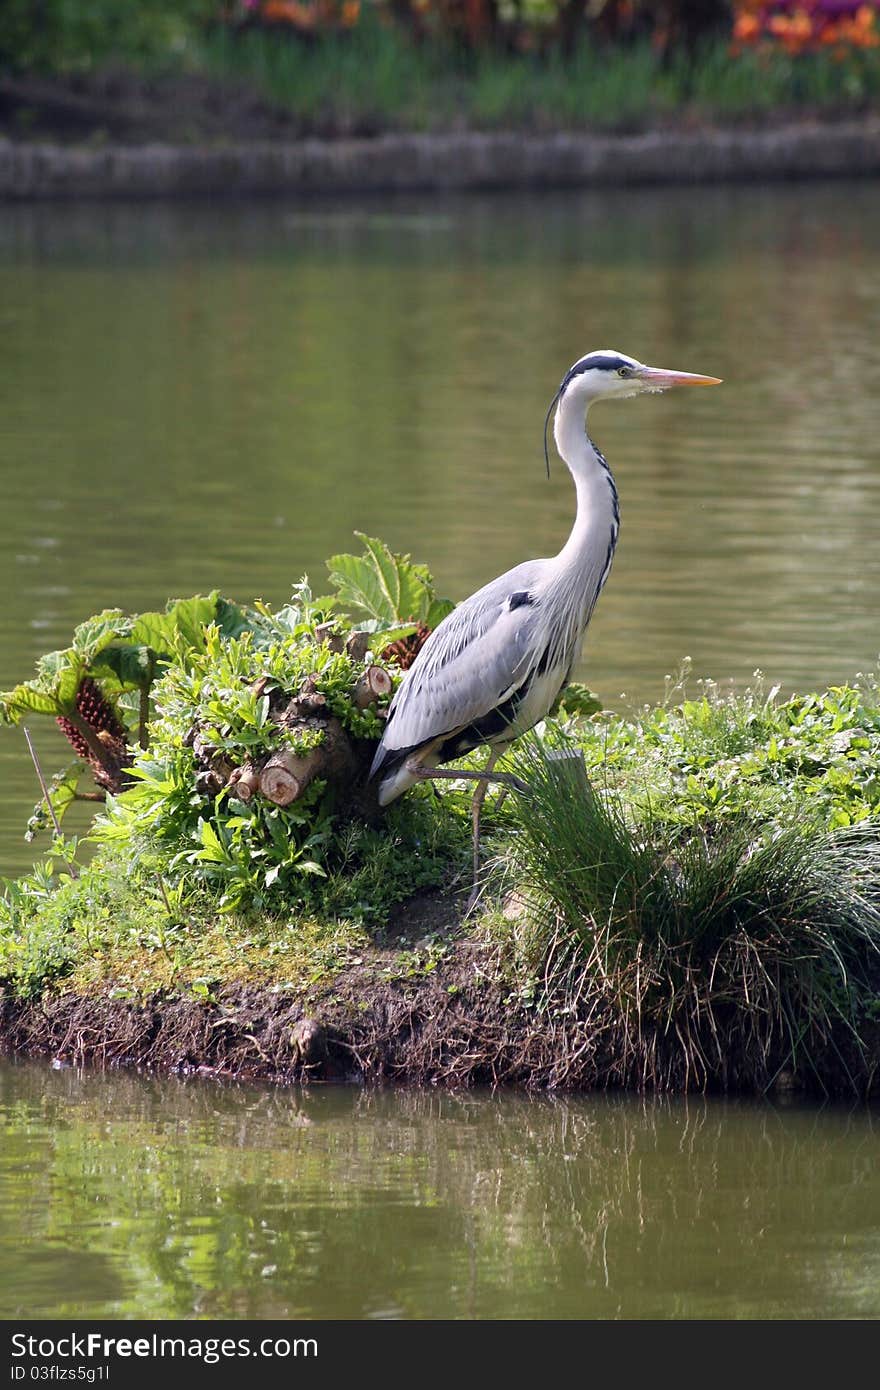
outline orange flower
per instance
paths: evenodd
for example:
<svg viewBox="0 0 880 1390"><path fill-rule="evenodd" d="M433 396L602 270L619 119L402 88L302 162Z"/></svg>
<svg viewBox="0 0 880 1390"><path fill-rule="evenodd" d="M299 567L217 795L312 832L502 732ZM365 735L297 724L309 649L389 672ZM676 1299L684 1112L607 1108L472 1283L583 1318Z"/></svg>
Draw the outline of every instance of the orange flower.
<svg viewBox="0 0 880 1390"><path fill-rule="evenodd" d="M880 47L880 25L877 20L880 2L859 4L852 13L831 17L819 0L804 0L796 7L785 4L783 0L740 0L736 6L733 30L733 50L738 51L741 44L759 44L763 36L792 55L821 49L835 49L835 57L854 48L866 49Z"/></svg>
<svg viewBox="0 0 880 1390"><path fill-rule="evenodd" d="M761 32L761 22L757 15L745 13L741 13L735 19L733 33L735 40L746 42L751 42L757 39Z"/></svg>
<svg viewBox="0 0 880 1390"><path fill-rule="evenodd" d="M266 0L261 9L262 18L269 22L288 23L300 29L309 29L314 27L316 19L316 13L314 8L294 0Z"/></svg>

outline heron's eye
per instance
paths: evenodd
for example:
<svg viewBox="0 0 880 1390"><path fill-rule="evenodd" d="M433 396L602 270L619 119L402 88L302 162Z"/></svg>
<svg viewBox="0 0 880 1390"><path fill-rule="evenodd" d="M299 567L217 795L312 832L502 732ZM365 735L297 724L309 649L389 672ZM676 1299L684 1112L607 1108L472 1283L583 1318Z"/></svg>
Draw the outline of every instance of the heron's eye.
<svg viewBox="0 0 880 1390"><path fill-rule="evenodd" d="M621 366L616 373L623 378L627 378L631 376L631 369L625 366Z"/></svg>

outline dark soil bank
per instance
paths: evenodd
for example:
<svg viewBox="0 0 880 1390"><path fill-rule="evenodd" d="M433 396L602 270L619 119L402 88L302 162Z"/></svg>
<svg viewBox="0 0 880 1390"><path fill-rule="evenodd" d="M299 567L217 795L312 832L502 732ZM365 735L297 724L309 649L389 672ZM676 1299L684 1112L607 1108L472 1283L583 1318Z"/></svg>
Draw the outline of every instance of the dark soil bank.
<svg viewBox="0 0 880 1390"><path fill-rule="evenodd" d="M880 173L880 119L834 124L803 123L775 129L666 131L635 135L478 133L440 134L385 134L370 138L259 140L241 144L178 145L169 143L72 145L45 141L17 142L0 138L0 199L216 196L426 190L503 189L866 176Z"/></svg>
<svg viewBox="0 0 880 1390"><path fill-rule="evenodd" d="M285 1083L306 1081L440 1085L511 1084L533 1089L590 1088L612 1082L615 1070L603 1028L575 1019L561 1029L548 1019L505 998L505 991L491 980L491 961L474 943L460 941L441 971L409 983L381 978L382 953L337 977L330 986L306 999L280 995L267 986L225 987L208 1003L185 997L165 997L134 1003L102 996L84 997L64 993L35 1002L0 999L0 1044L12 1051L50 1058L57 1063L144 1068L164 1072L197 1072Z"/></svg>
<svg viewBox="0 0 880 1390"><path fill-rule="evenodd" d="M595 994L559 996L539 1009L513 992L500 973L498 950L452 927L446 955L438 969L410 979L388 978L394 949L375 948L327 983L296 996L264 985L223 986L208 1000L166 993L138 1003L112 997L112 989L86 997L62 992L31 1003L0 995L0 1050L50 1058L55 1065L91 1065L210 1075L284 1084L309 1083L400 1084L456 1088L485 1085L549 1091L630 1090L802 1093L823 1097L870 1098L880 1093L877 1062L880 1046L876 1028L862 1051L850 1036L829 1037L812 1058L809 1073L793 1076L783 1051L769 1051L759 1076L753 1058L705 1052L701 1068L673 1030L635 1030L612 1006L597 1006ZM449 901L437 894L416 906L435 927L449 918Z"/></svg>

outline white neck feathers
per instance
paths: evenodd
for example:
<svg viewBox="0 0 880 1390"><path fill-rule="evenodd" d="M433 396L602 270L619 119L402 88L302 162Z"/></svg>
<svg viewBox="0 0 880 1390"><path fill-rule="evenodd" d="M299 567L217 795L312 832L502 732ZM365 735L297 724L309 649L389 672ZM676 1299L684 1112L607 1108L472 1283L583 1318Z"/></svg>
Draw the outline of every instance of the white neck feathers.
<svg viewBox="0 0 880 1390"><path fill-rule="evenodd" d="M576 487L577 509L571 533L559 556L562 566L581 572L586 582L594 580L599 584L591 601L594 602L610 567L609 548L612 554L619 528L617 493L609 467L586 433L585 413L591 401L570 391L558 406L554 423L554 437L559 454L571 473Z"/></svg>

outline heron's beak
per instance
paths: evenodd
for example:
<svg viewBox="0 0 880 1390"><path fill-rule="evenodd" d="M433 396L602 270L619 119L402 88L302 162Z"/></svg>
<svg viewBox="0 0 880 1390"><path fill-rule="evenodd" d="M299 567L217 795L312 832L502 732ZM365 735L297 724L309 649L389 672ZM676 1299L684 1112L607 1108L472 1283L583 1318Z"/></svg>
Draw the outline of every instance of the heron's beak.
<svg viewBox="0 0 880 1390"><path fill-rule="evenodd" d="M675 371L645 366L637 369L633 375L650 389L657 390L663 390L676 386L710 386L721 384L721 379L710 376Z"/></svg>

